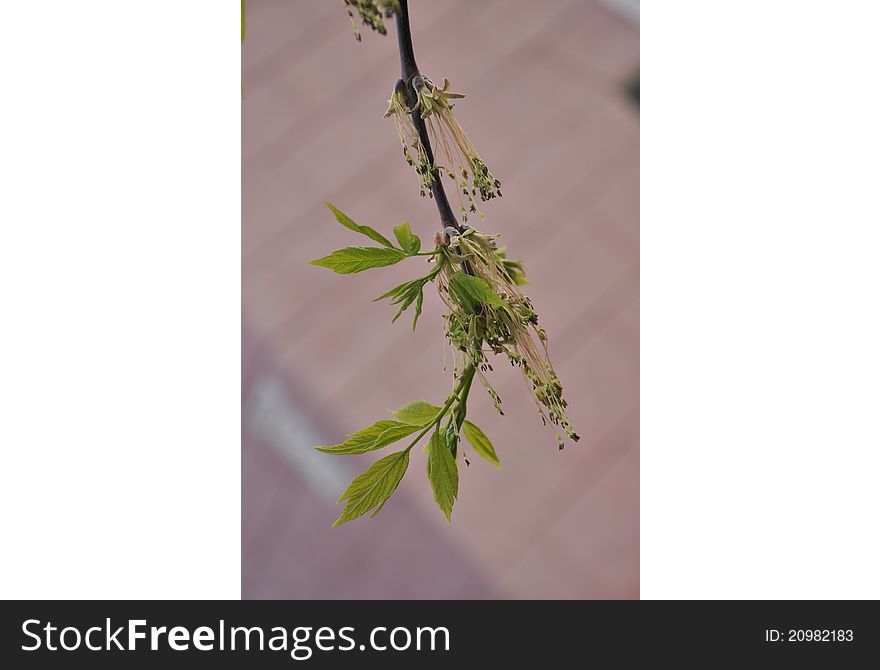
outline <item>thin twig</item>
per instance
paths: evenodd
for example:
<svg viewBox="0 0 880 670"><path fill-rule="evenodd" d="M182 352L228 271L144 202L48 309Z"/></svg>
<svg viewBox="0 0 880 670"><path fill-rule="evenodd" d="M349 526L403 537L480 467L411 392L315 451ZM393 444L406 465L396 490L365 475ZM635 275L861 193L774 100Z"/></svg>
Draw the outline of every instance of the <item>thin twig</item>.
<svg viewBox="0 0 880 670"><path fill-rule="evenodd" d="M408 106L413 110L417 102L417 95L412 85L413 78L420 73L415 60L412 42L407 4L407 0L399 0L400 13L396 15L396 22L401 69L401 78L405 84ZM439 169L435 165L434 156L425 122L418 111L414 111L411 116L427 158L429 164L432 168L432 180L431 191L444 227L449 226L463 232L463 229L454 215L444 188L441 182Z"/></svg>
<svg viewBox="0 0 880 670"><path fill-rule="evenodd" d="M447 412L451 407L455 400L459 400L460 403L466 402L467 397L475 371L475 367L473 363L469 363L466 367L458 384L446 401L444 405L431 421L425 425L423 429L407 447L406 451L411 450L432 427L438 426Z"/></svg>

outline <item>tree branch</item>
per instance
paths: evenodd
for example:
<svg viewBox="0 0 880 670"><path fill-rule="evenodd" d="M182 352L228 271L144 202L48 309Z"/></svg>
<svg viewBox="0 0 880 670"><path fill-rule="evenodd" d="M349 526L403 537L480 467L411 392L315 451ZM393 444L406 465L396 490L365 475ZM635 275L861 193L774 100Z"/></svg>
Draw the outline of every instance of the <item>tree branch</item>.
<svg viewBox="0 0 880 670"><path fill-rule="evenodd" d="M401 69L401 78L405 85L407 103L410 108L414 108L417 102L417 95L412 85L413 78L420 73L415 60L410 29L407 0L399 0L400 12L395 18L397 30ZM431 192L439 213L442 225L452 227L460 231L464 231L454 215L445 191L440 179L440 171L433 166ZM434 157L425 122L419 112L412 112L412 119L430 165L434 166Z"/></svg>

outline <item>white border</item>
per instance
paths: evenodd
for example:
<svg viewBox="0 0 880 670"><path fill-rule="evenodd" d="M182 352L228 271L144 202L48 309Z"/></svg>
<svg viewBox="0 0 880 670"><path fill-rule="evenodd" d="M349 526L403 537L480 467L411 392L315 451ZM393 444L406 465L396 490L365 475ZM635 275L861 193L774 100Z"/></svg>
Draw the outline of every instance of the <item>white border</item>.
<svg viewBox="0 0 880 670"><path fill-rule="evenodd" d="M4 4L0 60L5 64L0 129L2 327L0 333L0 444L2 448L0 595L5 598L236 598L240 596L240 3L209 0L75 3L57 0Z"/></svg>
<svg viewBox="0 0 880 670"><path fill-rule="evenodd" d="M678 2L646 3L642 24L642 373L642 596L648 598L880 598L880 534L878 528L880 457L880 217L877 202L880 148L880 107L876 71L880 56L880 4L869 2Z"/></svg>

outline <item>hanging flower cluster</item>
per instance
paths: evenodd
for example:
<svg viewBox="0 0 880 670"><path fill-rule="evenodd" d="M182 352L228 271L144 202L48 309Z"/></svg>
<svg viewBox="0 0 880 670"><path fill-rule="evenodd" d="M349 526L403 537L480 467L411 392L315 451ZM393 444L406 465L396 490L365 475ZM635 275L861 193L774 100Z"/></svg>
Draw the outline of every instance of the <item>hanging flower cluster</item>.
<svg viewBox="0 0 880 670"><path fill-rule="evenodd" d="M350 18L355 38L361 42L361 34L354 18L354 12L356 11L364 25L383 35L387 33L383 18L388 18L400 13L400 6L398 0L343 0L343 4Z"/></svg>
<svg viewBox="0 0 880 670"><path fill-rule="evenodd" d="M470 213L477 213L484 218L476 203L476 197L485 202L501 195L501 182L492 174L452 112L454 104L449 101L464 98L464 94L451 91L449 79L444 78L441 86L437 86L427 76L417 75L411 80L416 96L416 103L412 108L408 108L405 85L399 80L390 99L385 117L393 116L407 162L414 167L419 176L422 195L429 194L435 170L451 179L459 202L462 219L466 222ZM425 122L435 153L435 165L430 163L411 117L414 112Z"/></svg>
<svg viewBox="0 0 880 670"><path fill-rule="evenodd" d="M403 154L406 161L416 172L419 177L420 185L420 195L424 196L433 197L432 188L434 181L435 166L429 159L411 118L411 110L407 107L406 96L406 88L403 80L398 80L390 99L384 117L392 117L403 149Z"/></svg>
<svg viewBox="0 0 880 670"><path fill-rule="evenodd" d="M444 230L440 251L450 262L446 263L438 281L440 295L447 307L447 337L458 357L457 366L463 366L470 362L477 367L477 375L501 413L501 400L484 373L492 369L486 353L503 354L511 364L519 368L528 384L544 423L548 419L574 441L579 439L566 414L567 401L562 396L563 389L549 359L546 331L538 326L538 317L529 298L518 288L524 281L524 269L521 263L507 259L503 251L499 251L495 241L498 236L489 236L467 227L463 233L451 227ZM563 449L563 437L557 433L558 448Z"/></svg>

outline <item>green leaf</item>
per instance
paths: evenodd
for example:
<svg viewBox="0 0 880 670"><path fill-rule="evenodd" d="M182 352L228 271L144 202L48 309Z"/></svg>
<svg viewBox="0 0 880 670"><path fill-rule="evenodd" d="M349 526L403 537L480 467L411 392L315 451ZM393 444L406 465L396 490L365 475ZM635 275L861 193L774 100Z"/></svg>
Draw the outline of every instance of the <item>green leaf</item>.
<svg viewBox="0 0 880 670"><path fill-rule="evenodd" d="M470 421L464 421L462 428L464 435L477 453L485 459L495 465L500 469L501 467L500 461L495 451L493 446L482 430Z"/></svg>
<svg viewBox="0 0 880 670"><path fill-rule="evenodd" d="M421 282L421 278L413 280L409 280L401 284L394 287L385 293L374 299L373 302L377 302L390 297L393 298L390 304L396 304L402 301L413 285L417 285Z"/></svg>
<svg viewBox="0 0 880 670"><path fill-rule="evenodd" d="M436 277L442 267L438 262L436 267L426 275L403 283L391 289L374 300L374 302L388 298L392 298L391 303L401 305L391 322L395 322L406 309L414 302L416 303L415 312L413 320L413 330L415 330L418 319L422 311L424 297L423 292L424 286Z"/></svg>
<svg viewBox="0 0 880 670"><path fill-rule="evenodd" d="M392 415L403 422L419 426L423 426L435 417L441 408L421 400L412 402L392 412Z"/></svg>
<svg viewBox="0 0 880 670"><path fill-rule="evenodd" d="M522 286L530 283L526 278L526 272L524 264L520 261L507 258L505 249L501 248L496 251L497 256L502 260L502 264L505 271L513 282L518 286Z"/></svg>
<svg viewBox="0 0 880 670"><path fill-rule="evenodd" d="M506 305L486 281L481 278L470 275L463 272L455 272L450 279L450 289L462 305L472 310L477 303L502 307Z"/></svg>
<svg viewBox="0 0 880 670"><path fill-rule="evenodd" d="M420 238L411 232L409 222L404 222L393 229L396 238L401 247L407 254L412 255L417 254L420 250L421 246L421 242Z"/></svg>
<svg viewBox="0 0 880 670"><path fill-rule="evenodd" d="M333 524L333 528L364 514L377 507L371 516L375 516L396 489L405 473L409 462L409 450L403 450L389 455L375 462L365 471L354 479L338 501L348 500L343 511Z"/></svg>
<svg viewBox="0 0 880 670"><path fill-rule="evenodd" d="M357 224L349 217L330 203L325 201L325 203L332 212L339 223L353 231L360 233L381 244L389 248L393 248L393 244L386 238L376 230L370 227Z"/></svg>
<svg viewBox="0 0 880 670"><path fill-rule="evenodd" d="M407 257L404 253L396 249L390 248L368 247L348 247L335 251L327 256L310 262L310 264L328 268L340 274L348 274L360 272L370 268L388 266L398 262Z"/></svg>
<svg viewBox="0 0 880 670"><path fill-rule="evenodd" d="M422 311L424 296L421 287L416 298L416 303L412 326L413 331L415 331L418 319Z"/></svg>
<svg viewBox="0 0 880 670"><path fill-rule="evenodd" d="M242 0L241 5L241 43L243 44L245 37L246 20L245 17L245 0Z"/></svg>
<svg viewBox="0 0 880 670"><path fill-rule="evenodd" d="M430 438L428 449L428 477L431 484L435 500L450 524L452 509L458 494L459 476L456 462L441 432L435 431Z"/></svg>
<svg viewBox="0 0 880 670"><path fill-rule="evenodd" d="M423 283L419 278L406 283L400 287L401 291L391 302L391 304L400 304L399 308L392 320L393 324L413 301L418 299L418 296L422 295L422 287Z"/></svg>
<svg viewBox="0 0 880 670"><path fill-rule="evenodd" d="M419 430L422 426L409 423L402 423L389 420L383 420L348 436L347 440L340 444L333 446L319 446L314 448L325 453L336 454L357 454L380 449L405 437Z"/></svg>
<svg viewBox="0 0 880 670"><path fill-rule="evenodd" d="M408 287L414 280L410 280L394 287L385 293L374 299L373 298L373 303L391 297L396 299L391 301L394 304L399 301L398 297L405 293Z"/></svg>

